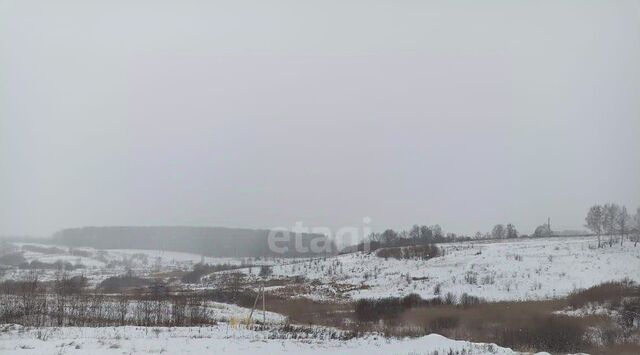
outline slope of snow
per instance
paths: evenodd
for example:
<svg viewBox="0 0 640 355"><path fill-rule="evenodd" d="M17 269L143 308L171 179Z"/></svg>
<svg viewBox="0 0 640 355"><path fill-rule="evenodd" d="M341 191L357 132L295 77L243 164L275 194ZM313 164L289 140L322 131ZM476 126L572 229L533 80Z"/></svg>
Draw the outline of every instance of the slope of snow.
<svg viewBox="0 0 640 355"><path fill-rule="evenodd" d="M398 296L416 293L425 298L435 297L435 286L439 284L441 296L449 292L457 296L465 293L491 300L520 300L547 299L566 295L575 289L586 288L607 281L628 278L640 282L640 248L627 241L622 248L618 245L597 249L595 237L578 238L552 238L483 243L455 243L439 245L445 252L444 256L428 260L400 260L379 258L371 254L359 253L344 255L334 258L318 259L292 265L273 267L273 278L300 275L310 280L319 280L322 285L313 288L309 294L300 295L315 298L327 298L327 285L346 284L355 286L355 290L345 292L344 296L354 298Z"/></svg>
<svg viewBox="0 0 640 355"><path fill-rule="evenodd" d="M136 327L82 328L73 327L61 328L26 329L14 325L0 326L0 354L72 354L89 353L93 355L108 354L158 354L162 353L175 354L256 354L260 353L279 354L353 354L357 355L386 354L446 354L450 353L463 354L517 354L511 350L491 344L483 344L452 340L436 334L414 339L387 339L375 336L351 339L346 341L322 339L287 339L287 333L275 333L268 331L255 331L222 324L212 327L160 328Z"/></svg>

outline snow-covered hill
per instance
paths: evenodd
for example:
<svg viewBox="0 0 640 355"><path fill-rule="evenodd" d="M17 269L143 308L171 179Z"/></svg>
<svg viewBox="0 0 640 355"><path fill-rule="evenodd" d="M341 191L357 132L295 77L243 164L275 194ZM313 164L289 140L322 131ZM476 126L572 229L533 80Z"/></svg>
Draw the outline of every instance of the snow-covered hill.
<svg viewBox="0 0 640 355"><path fill-rule="evenodd" d="M576 238L560 238L528 239L479 243L456 243L439 245L444 251L444 256L428 260L407 260L385 259L361 252L289 265L274 266L272 278L300 275L310 280L319 280L321 285L312 288L307 296L315 298L325 298L331 295L331 285L353 285L354 290L346 292L344 296L353 298L397 296L416 293L427 299L436 296L438 286L440 295L450 292L457 296L465 293L491 300L520 300L547 299L566 295L576 289L590 287L606 281L627 278L640 282L640 246L635 247L630 243L597 249L596 239L592 237Z"/></svg>

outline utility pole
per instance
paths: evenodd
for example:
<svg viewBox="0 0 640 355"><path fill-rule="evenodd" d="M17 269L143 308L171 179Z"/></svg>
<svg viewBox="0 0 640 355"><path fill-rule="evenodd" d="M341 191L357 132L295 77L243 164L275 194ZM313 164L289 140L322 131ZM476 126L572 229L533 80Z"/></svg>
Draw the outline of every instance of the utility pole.
<svg viewBox="0 0 640 355"><path fill-rule="evenodd" d="M263 309L263 327L267 326L266 325L266 318L265 295L265 289L263 285L262 289L262 293Z"/></svg>
<svg viewBox="0 0 640 355"><path fill-rule="evenodd" d="M247 320L247 325L250 325L254 311L256 308L261 292L262 294L263 317L263 328L265 323L266 325L266 310L265 303L266 305L265 298L265 294L264 285L259 288L259 289L255 299L254 304L252 308L249 316Z"/></svg>

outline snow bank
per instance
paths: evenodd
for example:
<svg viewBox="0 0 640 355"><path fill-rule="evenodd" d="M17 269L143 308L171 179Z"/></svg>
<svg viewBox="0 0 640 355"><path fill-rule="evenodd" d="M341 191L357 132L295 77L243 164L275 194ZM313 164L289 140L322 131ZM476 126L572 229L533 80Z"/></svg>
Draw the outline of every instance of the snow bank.
<svg viewBox="0 0 640 355"><path fill-rule="evenodd" d="M360 355L383 354L439 354L447 354L451 351L470 355L475 354L517 354L511 350L494 345L452 340L436 334L414 339L403 339L395 340L372 336L345 341L333 340L313 340L273 339L273 334L266 331L256 331L234 328L226 324L216 326L196 328L157 328L135 327L83 328L72 327L64 328L25 329L18 326L0 326L0 354L68 354L89 353L93 355L133 353L138 354L166 353L171 354L201 354L206 353L245 354L267 353L272 354L351 354Z"/></svg>

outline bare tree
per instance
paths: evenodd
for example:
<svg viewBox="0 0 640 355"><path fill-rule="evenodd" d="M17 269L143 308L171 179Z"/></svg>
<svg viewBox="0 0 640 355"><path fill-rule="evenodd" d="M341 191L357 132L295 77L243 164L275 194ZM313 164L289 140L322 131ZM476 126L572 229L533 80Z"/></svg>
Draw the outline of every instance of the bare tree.
<svg viewBox="0 0 640 355"><path fill-rule="evenodd" d="M617 215L616 222L617 230L620 234L620 245L622 246L625 237L629 231L629 227L631 220L626 208L626 206L622 206L622 207Z"/></svg>
<svg viewBox="0 0 640 355"><path fill-rule="evenodd" d="M586 224L584 225L597 235L598 241L598 248L602 247L601 246L601 236L603 229L604 218L604 214L603 207L597 204L590 208L585 219Z"/></svg>
<svg viewBox="0 0 640 355"><path fill-rule="evenodd" d="M506 237L509 238L516 238L518 237L518 233L517 230L513 224L509 223L506 228Z"/></svg>
<svg viewBox="0 0 640 355"><path fill-rule="evenodd" d="M611 247L613 244L613 236L616 232L617 227L616 222L617 217L619 213L620 208L617 204L613 203L608 203L603 206L603 231L609 235L609 246Z"/></svg>
<svg viewBox="0 0 640 355"><path fill-rule="evenodd" d="M433 235L432 231L428 226L424 225L423 224L420 228L420 232L421 238L423 241L423 243L431 243L433 240Z"/></svg>
<svg viewBox="0 0 640 355"><path fill-rule="evenodd" d="M636 246L640 240L640 206L637 210L636 214L634 217L635 227L634 225L635 233L634 247Z"/></svg>
<svg viewBox="0 0 640 355"><path fill-rule="evenodd" d="M118 301L118 317L120 321L120 325L122 326L126 325L126 319L128 311L129 305L129 298L125 291L123 291L120 296L119 300Z"/></svg>
<svg viewBox="0 0 640 355"><path fill-rule="evenodd" d="M381 238L381 243L388 246L393 244L399 237L398 233L391 229L387 229L382 233Z"/></svg>
<svg viewBox="0 0 640 355"><path fill-rule="evenodd" d="M186 324L186 314L187 300L186 296L178 294L172 297L171 300L172 305L171 308L171 321L173 324L178 326Z"/></svg>
<svg viewBox="0 0 640 355"><path fill-rule="evenodd" d="M492 237L496 239L503 239L506 235L506 231L504 225L500 224L498 224L494 226L492 230Z"/></svg>
<svg viewBox="0 0 640 355"><path fill-rule="evenodd" d="M432 232L433 238L437 241L442 241L444 234L444 233L441 226L437 224L435 225L434 225L429 228Z"/></svg>
<svg viewBox="0 0 640 355"><path fill-rule="evenodd" d="M228 278L226 281L229 291L230 292L233 299L236 300L239 296L242 290L242 284L244 279L244 275L242 273L238 272L234 272L229 274L228 273Z"/></svg>
<svg viewBox="0 0 640 355"><path fill-rule="evenodd" d="M368 237L369 241L372 242L380 242L381 235L378 233L372 232Z"/></svg>
<svg viewBox="0 0 640 355"><path fill-rule="evenodd" d="M409 232L409 236L416 241L421 238L421 231L419 226L414 224Z"/></svg>
<svg viewBox="0 0 640 355"><path fill-rule="evenodd" d="M56 278L54 282L55 302L55 318L58 326L63 326L65 318L65 307L67 302L67 298L70 293L68 277L66 273L60 266L56 273Z"/></svg>

